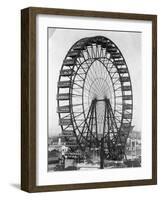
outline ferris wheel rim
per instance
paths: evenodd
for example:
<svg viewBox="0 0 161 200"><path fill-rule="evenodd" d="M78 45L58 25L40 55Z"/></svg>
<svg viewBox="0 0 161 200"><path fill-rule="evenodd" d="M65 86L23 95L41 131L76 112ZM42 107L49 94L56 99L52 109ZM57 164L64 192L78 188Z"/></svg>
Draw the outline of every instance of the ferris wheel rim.
<svg viewBox="0 0 161 200"><path fill-rule="evenodd" d="M117 46L109 39L105 37L100 36L96 36L94 37L84 38L78 41L71 47L66 56L64 60L65 60L69 57L68 54L73 48L76 45L80 42L82 42L82 48L86 48L87 44L88 43L92 42L94 39L98 38L105 39L109 41L113 44L114 44L116 48L119 52L121 54L121 58L122 57L126 67L125 68L127 69L129 77L130 77L127 65L125 60L121 52ZM69 100L71 106L72 104L72 95L71 97L72 93L73 84L72 82L71 87L69 90L70 95L70 99ZM79 50L77 55L75 59L77 59L79 57L82 50ZM73 117L74 116L73 113L73 109L72 107L70 113ZM131 79L128 80L130 80L129 83L130 81L131 91L131 95L132 93L132 88ZM64 66L62 65L61 71L62 70ZM120 79L121 86L121 88L123 84L122 84ZM59 82L61 78L59 75ZM58 101L58 107L59 105L59 99ZM120 78L120 74L118 71L119 76ZM59 92L59 87L58 89L58 94ZM123 120L123 115L122 117L122 122ZM131 104L133 104L133 99L132 102ZM94 63L96 60L93 61L93 62ZM59 116L60 118L60 114L59 112ZM117 68L116 65L115 67ZM88 75L88 72L87 73ZM131 125L131 122L130 123ZM62 128L63 130L63 127Z"/></svg>

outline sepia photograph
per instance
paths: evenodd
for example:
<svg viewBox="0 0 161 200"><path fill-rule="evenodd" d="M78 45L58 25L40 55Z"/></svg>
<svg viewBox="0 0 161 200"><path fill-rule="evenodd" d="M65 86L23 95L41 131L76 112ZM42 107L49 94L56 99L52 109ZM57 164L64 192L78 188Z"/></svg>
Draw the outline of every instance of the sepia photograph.
<svg viewBox="0 0 161 200"><path fill-rule="evenodd" d="M49 172L79 170L93 170L123 168L134 168L142 166L142 135L141 131L142 123L142 66L141 53L142 33L138 31L100 30L48 27L47 34L47 77L47 113L48 155L47 168Z"/></svg>

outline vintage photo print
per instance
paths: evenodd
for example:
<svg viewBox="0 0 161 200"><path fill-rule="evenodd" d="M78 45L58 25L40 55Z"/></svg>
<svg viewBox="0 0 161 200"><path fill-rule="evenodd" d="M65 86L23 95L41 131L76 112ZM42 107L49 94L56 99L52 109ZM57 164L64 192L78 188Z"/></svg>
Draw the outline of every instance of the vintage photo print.
<svg viewBox="0 0 161 200"><path fill-rule="evenodd" d="M96 30L78 29L48 27L47 35L48 39L48 50L47 54L48 58L48 107L47 111L48 125L48 164L48 172L78 170L93 170L119 168L126 168L141 167L142 163L141 154L142 150L141 146L142 108L142 86L141 37L141 32L137 31Z"/></svg>

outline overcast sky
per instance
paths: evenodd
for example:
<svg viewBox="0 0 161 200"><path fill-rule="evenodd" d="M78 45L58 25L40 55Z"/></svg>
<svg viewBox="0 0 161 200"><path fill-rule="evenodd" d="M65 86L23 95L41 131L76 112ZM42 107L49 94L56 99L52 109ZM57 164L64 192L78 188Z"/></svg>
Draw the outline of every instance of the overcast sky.
<svg viewBox="0 0 161 200"><path fill-rule="evenodd" d="M112 40L118 47L121 51L127 63L131 78L133 90L133 104L134 108L132 125L135 125L134 130L141 131L141 119L142 97L142 93L141 89L142 84L141 75L142 77L141 51L141 33L129 32L104 31L86 30L62 29L48 28L48 82L48 110L49 136L54 135L61 133L60 128L58 124L58 114L56 113L57 103L56 99L57 89L57 83L62 62L65 56L72 45L78 40L85 37L95 36L99 35L104 36Z"/></svg>

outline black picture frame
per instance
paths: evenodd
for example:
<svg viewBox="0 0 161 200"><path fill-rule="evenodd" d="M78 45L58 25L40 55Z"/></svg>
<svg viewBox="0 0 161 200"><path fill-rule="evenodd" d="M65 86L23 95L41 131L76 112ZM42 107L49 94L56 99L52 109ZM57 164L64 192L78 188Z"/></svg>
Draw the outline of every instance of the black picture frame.
<svg viewBox="0 0 161 200"><path fill-rule="evenodd" d="M30 7L22 10L21 13L21 189L28 192L37 192L56 191L67 190L90 189L98 188L119 187L127 186L148 185L153 185L157 184L157 16L155 15L140 14L124 13L102 12L94 11L72 10L59 9L49 8L42 8ZM72 184L40 186L36 186L36 36L36 17L38 14L45 15L53 15L72 16L100 18L105 19L109 18L116 19L141 20L146 20L152 22L152 178L144 180L117 181L107 182L96 182L90 183Z"/></svg>

